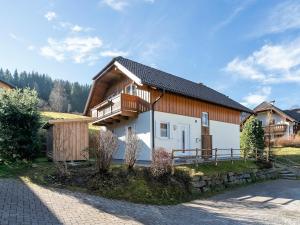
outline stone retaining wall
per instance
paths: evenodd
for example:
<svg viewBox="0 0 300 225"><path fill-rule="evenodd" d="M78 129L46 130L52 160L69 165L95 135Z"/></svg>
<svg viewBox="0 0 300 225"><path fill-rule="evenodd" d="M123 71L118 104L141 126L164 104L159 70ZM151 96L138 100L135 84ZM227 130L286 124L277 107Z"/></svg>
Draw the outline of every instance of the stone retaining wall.
<svg viewBox="0 0 300 225"><path fill-rule="evenodd" d="M279 174L277 170L273 169L265 169L263 170L257 170L249 172L240 173L236 173L230 172L216 176L205 176L197 175L193 176L192 181L192 185L194 190L202 192L215 191L223 190L223 189L234 186L242 184L251 183L258 181L270 179L275 179L279 177Z"/></svg>

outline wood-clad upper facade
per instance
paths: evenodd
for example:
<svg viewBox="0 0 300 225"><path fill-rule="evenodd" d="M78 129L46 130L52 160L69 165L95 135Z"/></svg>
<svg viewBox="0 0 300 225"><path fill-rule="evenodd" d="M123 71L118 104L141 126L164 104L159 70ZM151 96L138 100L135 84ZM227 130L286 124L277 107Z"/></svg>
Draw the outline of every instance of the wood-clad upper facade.
<svg viewBox="0 0 300 225"><path fill-rule="evenodd" d="M0 89L5 89L6 90L13 89L13 86L1 80L0 81Z"/></svg>
<svg viewBox="0 0 300 225"><path fill-rule="evenodd" d="M132 95L139 97L134 100L135 101L141 100L145 106L145 109L139 112L150 110L150 106L161 94L162 96L160 99L155 105L154 110L156 111L169 113L200 118L203 111L209 113L209 119L228 123L239 124L240 122L240 111L215 104L203 101L178 94L168 92L164 92L148 85L144 85L140 86L116 68L112 68L106 75L104 81L95 81L95 86L94 95L92 98L92 102L90 105L90 110L89 115L93 117L101 117L97 115L102 115L104 110L108 108L113 110L114 107L118 107L116 102L111 102L111 104L106 104L107 107L101 107L101 104L105 105L105 101L109 100L113 101L119 94L123 94L123 96ZM99 125L105 125L105 123L99 123ZM137 109L135 113L139 113ZM115 122L112 119L111 123ZM129 88L135 89L134 91ZM136 116L138 114L132 114Z"/></svg>

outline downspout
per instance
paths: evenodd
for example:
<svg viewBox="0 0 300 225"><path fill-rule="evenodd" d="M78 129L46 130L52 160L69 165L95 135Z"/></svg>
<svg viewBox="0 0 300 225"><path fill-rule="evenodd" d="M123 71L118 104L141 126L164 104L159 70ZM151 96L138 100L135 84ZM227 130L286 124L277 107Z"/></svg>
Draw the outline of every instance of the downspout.
<svg viewBox="0 0 300 225"><path fill-rule="evenodd" d="M163 90L163 91L158 98L157 97L153 103L151 103L151 109L152 117L151 115L152 121L151 120L152 126L152 133L151 131L152 135L152 157L154 153L155 143L155 139L154 130L155 132L154 128L155 124L154 115L155 104L162 98L165 93L165 90Z"/></svg>

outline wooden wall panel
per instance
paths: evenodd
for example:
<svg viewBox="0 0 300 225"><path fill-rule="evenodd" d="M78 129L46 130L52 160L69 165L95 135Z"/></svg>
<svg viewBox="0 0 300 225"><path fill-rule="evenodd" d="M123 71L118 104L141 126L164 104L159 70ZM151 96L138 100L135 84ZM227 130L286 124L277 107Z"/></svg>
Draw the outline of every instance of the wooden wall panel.
<svg viewBox="0 0 300 225"><path fill-rule="evenodd" d="M230 123L236 124L240 124L240 111L228 108L211 103L198 100L179 95L171 93L166 92L163 97L159 100L155 106L155 111L157 111L176 114L188 116L201 118L202 112L208 112L210 120L212 120ZM162 93L157 90L151 88L151 103Z"/></svg>

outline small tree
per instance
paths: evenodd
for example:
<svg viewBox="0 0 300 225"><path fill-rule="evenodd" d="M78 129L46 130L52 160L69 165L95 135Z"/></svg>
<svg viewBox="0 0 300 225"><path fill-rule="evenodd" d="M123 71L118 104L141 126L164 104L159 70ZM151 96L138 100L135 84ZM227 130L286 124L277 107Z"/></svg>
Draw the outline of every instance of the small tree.
<svg viewBox="0 0 300 225"><path fill-rule="evenodd" d="M244 156L248 156L253 153L254 150L257 149L261 155L264 148L264 130L263 130L261 122L253 116L252 116L245 122L241 136L241 149L243 149Z"/></svg>
<svg viewBox="0 0 300 225"><path fill-rule="evenodd" d="M137 135L132 131L128 131L128 135L127 133L126 138L125 157L125 163L127 166L130 171L134 166L136 162L136 160L140 151L140 141Z"/></svg>
<svg viewBox="0 0 300 225"><path fill-rule="evenodd" d="M22 90L21 89L5 91L0 91L0 156L7 160L26 159L30 160L36 155L39 149L40 143L38 132L40 127L40 115L38 111L38 99L36 91L27 88Z"/></svg>
<svg viewBox="0 0 300 225"><path fill-rule="evenodd" d="M63 82L59 81L56 81L52 90L49 97L49 102L52 110L60 112L66 112L68 107L68 100L65 88Z"/></svg>
<svg viewBox="0 0 300 225"><path fill-rule="evenodd" d="M109 131L101 131L99 132L99 136L97 140L97 148L93 150L95 150L94 155L96 159L96 167L99 173L107 173L111 164L113 155L117 150L118 146L118 142L117 138L112 132L108 130Z"/></svg>

